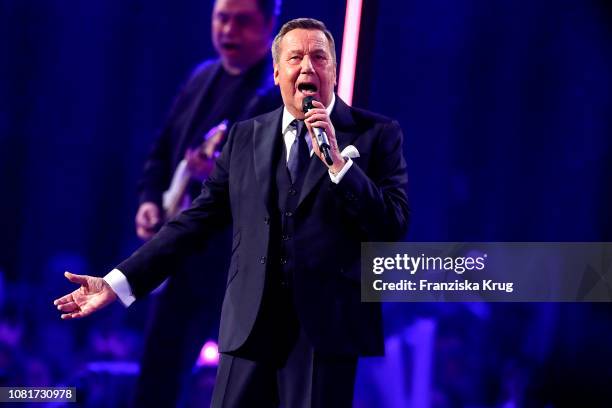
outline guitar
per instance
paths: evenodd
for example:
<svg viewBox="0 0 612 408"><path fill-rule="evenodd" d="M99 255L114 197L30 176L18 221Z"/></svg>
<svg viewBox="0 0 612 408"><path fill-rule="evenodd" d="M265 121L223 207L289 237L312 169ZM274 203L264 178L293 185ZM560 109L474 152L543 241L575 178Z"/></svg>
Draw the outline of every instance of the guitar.
<svg viewBox="0 0 612 408"><path fill-rule="evenodd" d="M173 175L171 183L167 191L163 192L163 206L165 213L165 218L168 219L172 218L180 212L188 207L192 199L188 193L188 185L192 178L192 174L188 168L186 159L183 159L178 165ZM216 126L212 128L204 135L202 143L198 146L199 154L208 159L215 159L219 154L219 148L225 139L227 131L228 120L224 120Z"/></svg>

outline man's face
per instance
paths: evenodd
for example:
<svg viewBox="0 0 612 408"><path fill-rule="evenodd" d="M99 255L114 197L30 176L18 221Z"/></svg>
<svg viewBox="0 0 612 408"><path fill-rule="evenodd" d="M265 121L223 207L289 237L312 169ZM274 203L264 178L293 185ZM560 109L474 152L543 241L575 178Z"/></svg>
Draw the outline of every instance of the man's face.
<svg viewBox="0 0 612 408"><path fill-rule="evenodd" d="M258 7L256 0L217 0L213 9L212 22L212 36L213 44L220 57L226 69L243 71L259 61L269 50L269 41L273 24L273 19L266 21Z"/></svg>
<svg viewBox="0 0 612 408"><path fill-rule="evenodd" d="M287 33L281 40L278 58L274 67L274 76L275 84L279 86L284 104L293 116L300 119L304 117L302 110L302 102L305 96L312 96L321 102L327 107L331 102L336 80L336 66L332 58L329 42L322 31L314 29L296 29Z"/></svg>

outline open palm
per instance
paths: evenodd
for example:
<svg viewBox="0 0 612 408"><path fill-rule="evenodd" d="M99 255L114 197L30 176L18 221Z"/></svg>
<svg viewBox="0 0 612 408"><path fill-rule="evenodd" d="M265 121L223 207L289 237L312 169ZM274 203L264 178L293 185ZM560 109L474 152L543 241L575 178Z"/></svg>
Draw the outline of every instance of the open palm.
<svg viewBox="0 0 612 408"><path fill-rule="evenodd" d="M76 275L69 272L65 272L66 279L81 286L72 292L62 297L55 300L54 303L59 311L63 312L60 318L65 319L81 318L89 315L94 312L103 308L115 300L117 296L105 280L101 278L84 275Z"/></svg>

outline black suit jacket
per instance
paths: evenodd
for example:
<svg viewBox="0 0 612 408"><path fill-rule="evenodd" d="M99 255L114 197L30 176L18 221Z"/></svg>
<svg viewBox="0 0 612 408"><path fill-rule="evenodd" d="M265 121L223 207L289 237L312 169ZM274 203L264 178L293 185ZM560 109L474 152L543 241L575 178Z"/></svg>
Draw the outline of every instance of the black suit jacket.
<svg viewBox="0 0 612 408"><path fill-rule="evenodd" d="M403 238L408 226L409 210L405 189L407 182L406 167L402 147L402 134L397 122L366 111L352 108L338 98L331 115L340 149L352 143L361 153L339 184L332 183L324 164L314 156L309 165L295 213L296 268L293 272L293 296L298 319L316 350L332 354L375 355L383 353L383 337L380 304L360 302L360 242L365 241L393 241ZM227 143L210 178L203 185L201 195L194 201L193 206L168 223L154 238L117 267L126 275L136 297L144 295L162 281L178 257L195 243L206 240L211 231L233 222L232 256L222 313L219 343L221 351L234 351L244 344L252 329L260 308L265 282L274 266L267 257L275 237L270 237L270 217L277 205L271 197L273 189L273 148L281 134L282 107L274 111L237 124L231 129Z"/></svg>

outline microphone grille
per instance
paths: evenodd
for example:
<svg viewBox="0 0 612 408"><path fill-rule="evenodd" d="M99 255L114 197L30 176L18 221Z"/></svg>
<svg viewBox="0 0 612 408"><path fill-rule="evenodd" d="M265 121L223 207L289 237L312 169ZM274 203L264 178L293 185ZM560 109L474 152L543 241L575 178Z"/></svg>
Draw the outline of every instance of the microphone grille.
<svg viewBox="0 0 612 408"><path fill-rule="evenodd" d="M304 113L307 113L310 109L314 109L313 108L312 102L314 98L311 96L307 96L303 99L302 108Z"/></svg>

